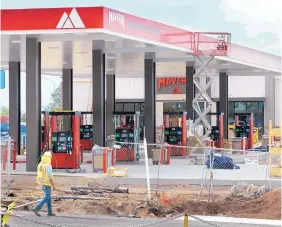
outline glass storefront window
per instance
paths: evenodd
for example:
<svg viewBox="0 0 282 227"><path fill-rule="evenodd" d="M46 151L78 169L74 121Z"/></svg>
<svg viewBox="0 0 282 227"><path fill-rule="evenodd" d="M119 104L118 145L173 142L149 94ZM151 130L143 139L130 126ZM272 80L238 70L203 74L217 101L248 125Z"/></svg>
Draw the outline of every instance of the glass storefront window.
<svg viewBox="0 0 282 227"><path fill-rule="evenodd" d="M246 102L235 102L235 111L233 112L238 113L246 113Z"/></svg>
<svg viewBox="0 0 282 227"><path fill-rule="evenodd" d="M121 102L117 102L116 104L115 102L115 112L135 112L137 111L144 112L144 103L142 102L124 102L126 103Z"/></svg>
<svg viewBox="0 0 282 227"><path fill-rule="evenodd" d="M235 115L231 113L229 113L228 116L228 124L231 125L235 124Z"/></svg>
<svg viewBox="0 0 282 227"><path fill-rule="evenodd" d="M228 102L228 110L230 113L234 113L235 111L234 102Z"/></svg>
<svg viewBox="0 0 282 227"><path fill-rule="evenodd" d="M258 112L263 113L264 113L264 102L258 102Z"/></svg>
<svg viewBox="0 0 282 227"><path fill-rule="evenodd" d="M248 125L249 113L253 113L254 115L254 127L258 128L259 132L259 137L260 139L264 132L264 102L262 101L247 101L243 102L233 101L229 101L228 104L229 109L228 120L229 125L234 124L235 120L235 115L238 114L242 114L240 115L239 116L239 123L242 122L246 122ZM219 102L217 102L217 111L219 108Z"/></svg>
<svg viewBox="0 0 282 227"><path fill-rule="evenodd" d="M123 103L115 103L115 111L118 112L123 112Z"/></svg>
<svg viewBox="0 0 282 227"><path fill-rule="evenodd" d="M141 112L144 112L145 108L145 104L143 103L141 103Z"/></svg>
<svg viewBox="0 0 282 227"><path fill-rule="evenodd" d="M185 112L186 110L186 103L184 102L165 102L167 103L163 103L163 112L168 113Z"/></svg>
<svg viewBox="0 0 282 227"><path fill-rule="evenodd" d="M247 102L247 113L254 113L258 112L258 102Z"/></svg>
<svg viewBox="0 0 282 227"><path fill-rule="evenodd" d="M127 112L134 112L135 105L134 104L134 103L124 103L124 111Z"/></svg>
<svg viewBox="0 0 282 227"><path fill-rule="evenodd" d="M198 102L201 112L204 112L205 108L205 102L201 101L199 102Z"/></svg>
<svg viewBox="0 0 282 227"><path fill-rule="evenodd" d="M137 111L141 111L141 103L135 103L135 113Z"/></svg>

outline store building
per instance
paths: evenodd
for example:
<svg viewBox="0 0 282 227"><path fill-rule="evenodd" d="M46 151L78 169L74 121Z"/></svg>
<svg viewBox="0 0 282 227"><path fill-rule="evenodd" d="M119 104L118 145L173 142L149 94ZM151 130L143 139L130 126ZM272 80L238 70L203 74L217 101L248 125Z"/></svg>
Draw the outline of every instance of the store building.
<svg viewBox="0 0 282 227"><path fill-rule="evenodd" d="M231 73L228 80L229 98L229 109L228 120L231 125L234 121L236 114L241 114L239 121L246 121L247 116L243 114L253 113L255 127L259 128L259 135L264 134L270 119L274 121L275 125L279 126L279 117L281 113L280 108L281 104L281 94L280 77L271 75L263 75L255 71L253 76L247 76L235 74L234 77ZM163 125L163 115L182 112L186 110L185 94L186 92L185 63L157 63L156 88L156 126ZM115 112L127 112L144 111L144 77L135 73L128 76L124 71L123 74L116 75L115 84L116 101L115 108ZM90 81L80 79L74 80L74 110L90 110L92 101L92 93ZM219 77L215 74L211 88L209 92L212 98L213 102L212 112L219 112ZM216 124L215 117L211 117L211 125ZM199 103L201 108L205 108L205 101ZM83 92L88 94L84 96L78 95Z"/></svg>

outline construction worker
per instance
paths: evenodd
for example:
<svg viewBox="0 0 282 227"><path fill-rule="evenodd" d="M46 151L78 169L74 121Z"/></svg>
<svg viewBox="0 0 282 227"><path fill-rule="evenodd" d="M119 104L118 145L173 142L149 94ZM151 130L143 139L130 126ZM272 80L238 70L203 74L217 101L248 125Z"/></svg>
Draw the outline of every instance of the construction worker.
<svg viewBox="0 0 282 227"><path fill-rule="evenodd" d="M45 203L47 204L48 216L55 216L55 215L52 211L52 207L51 188L56 191L54 184L52 170L51 162L52 156L51 152L47 151L43 154L41 161L38 165L37 170L37 181L36 183L42 186L42 189L44 193L44 197L42 199L33 210L33 211L37 216L41 216L39 212Z"/></svg>

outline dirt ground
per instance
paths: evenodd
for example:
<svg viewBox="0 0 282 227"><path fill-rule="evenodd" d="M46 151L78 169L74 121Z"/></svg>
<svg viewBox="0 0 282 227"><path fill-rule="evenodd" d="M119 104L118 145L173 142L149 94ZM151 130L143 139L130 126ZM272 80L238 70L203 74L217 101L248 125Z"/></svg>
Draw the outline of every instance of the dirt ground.
<svg viewBox="0 0 282 227"><path fill-rule="evenodd" d="M128 216L135 217L162 217L179 214L185 212L196 215L222 216L267 219L281 219L281 189L275 189L271 192L267 193L262 197L258 199L238 199L230 198L230 187L213 188L213 202L207 202L207 192L206 188L200 200L196 200L199 190L199 186L175 185L165 185L159 186L158 191L154 186L152 192L152 199L150 203L147 203L146 196L146 186L124 185L120 186L129 189L129 194L117 193L108 194L100 195L102 194L74 195L65 194L65 190L70 190L71 184L64 182L57 185L57 191L53 191L53 196L73 196L81 198L88 198L88 200L62 200L53 202L53 209L58 213L98 215ZM41 188L34 183L34 178L24 180L16 179L12 185L11 190L13 197L5 195L2 187L2 201L16 201L17 205L20 205L40 199L43 194ZM36 204L34 204L19 208L22 210L31 210Z"/></svg>

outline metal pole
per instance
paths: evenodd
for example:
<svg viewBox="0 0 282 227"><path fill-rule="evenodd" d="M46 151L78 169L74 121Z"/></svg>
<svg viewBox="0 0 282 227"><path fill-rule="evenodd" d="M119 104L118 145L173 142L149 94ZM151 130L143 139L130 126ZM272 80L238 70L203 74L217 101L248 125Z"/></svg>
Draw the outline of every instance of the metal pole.
<svg viewBox="0 0 282 227"><path fill-rule="evenodd" d="M148 197L148 201L152 200L151 199L151 192L150 181L149 166L148 155L147 146L147 142L145 137L144 139L144 143L145 159L145 164L147 183Z"/></svg>

